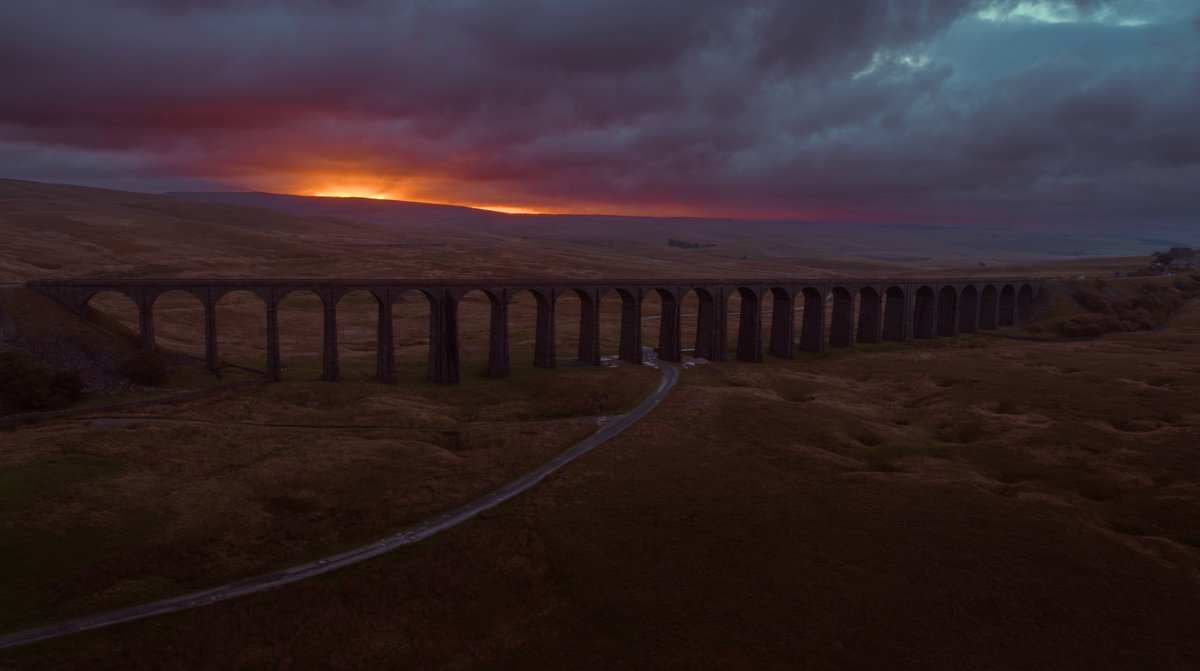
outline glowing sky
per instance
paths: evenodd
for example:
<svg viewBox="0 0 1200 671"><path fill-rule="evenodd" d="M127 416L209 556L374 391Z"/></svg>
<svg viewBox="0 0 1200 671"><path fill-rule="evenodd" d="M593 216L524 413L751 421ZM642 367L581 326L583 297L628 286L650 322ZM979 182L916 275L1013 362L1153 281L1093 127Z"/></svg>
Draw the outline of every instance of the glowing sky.
<svg viewBox="0 0 1200 671"><path fill-rule="evenodd" d="M0 5L0 176L141 190L251 190L450 202L510 210L877 220L976 221L1200 222L1200 6L1193 0L826 0L504 0L13 0Z"/></svg>

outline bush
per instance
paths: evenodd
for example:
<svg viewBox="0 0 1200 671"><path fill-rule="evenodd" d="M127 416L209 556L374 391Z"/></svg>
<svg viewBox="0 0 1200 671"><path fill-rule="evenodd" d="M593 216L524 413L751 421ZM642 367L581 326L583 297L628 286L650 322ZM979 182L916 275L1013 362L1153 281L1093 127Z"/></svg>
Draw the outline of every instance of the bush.
<svg viewBox="0 0 1200 671"><path fill-rule="evenodd" d="M1188 277L1177 277L1173 280L1172 285L1173 288L1186 292L1195 292L1197 288L1196 284L1197 280L1195 275Z"/></svg>
<svg viewBox="0 0 1200 671"><path fill-rule="evenodd" d="M1102 314L1089 313L1064 322L1061 327L1062 334L1068 337L1093 337L1102 335L1111 330L1117 330L1117 323L1110 323L1110 319Z"/></svg>
<svg viewBox="0 0 1200 671"><path fill-rule="evenodd" d="M157 352L144 350L135 351L124 363L120 372L133 383L152 387L161 384L167 380L168 374L166 365L162 358Z"/></svg>
<svg viewBox="0 0 1200 671"><path fill-rule="evenodd" d="M1111 298L1086 287L1077 290L1071 295L1075 302L1085 310L1085 314L1077 316L1062 323L1060 332L1067 337L1095 337L1109 332L1151 330L1166 322L1171 314L1200 293L1194 276L1190 278L1177 278L1168 286L1155 283L1142 283L1134 285L1139 294L1126 298Z"/></svg>
<svg viewBox="0 0 1200 671"><path fill-rule="evenodd" d="M66 396L72 403L82 398L85 390L85 382L78 371L68 371L56 372L52 380L52 386Z"/></svg>
<svg viewBox="0 0 1200 671"><path fill-rule="evenodd" d="M0 406L11 410L28 411L62 407L78 401L83 396L84 384L77 371L57 372L45 363L36 360L26 351L15 349L0 350Z"/></svg>

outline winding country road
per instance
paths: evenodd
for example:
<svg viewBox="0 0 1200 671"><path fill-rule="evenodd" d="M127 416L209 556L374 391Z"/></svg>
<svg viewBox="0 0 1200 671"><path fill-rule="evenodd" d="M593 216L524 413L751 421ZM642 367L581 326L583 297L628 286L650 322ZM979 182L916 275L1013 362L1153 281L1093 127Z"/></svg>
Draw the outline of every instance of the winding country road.
<svg viewBox="0 0 1200 671"><path fill-rule="evenodd" d="M656 389L629 413L610 419L602 424L600 429L536 469L476 500L401 532L348 551L278 571L171 598L0 636L0 649L12 647L94 629L184 610L277 588L363 561L421 541L460 524L522 493L575 459L614 437L646 415L665 398L678 379L678 369L667 363L655 361L651 364L662 372L662 378ZM647 356L652 360L654 355L651 351Z"/></svg>

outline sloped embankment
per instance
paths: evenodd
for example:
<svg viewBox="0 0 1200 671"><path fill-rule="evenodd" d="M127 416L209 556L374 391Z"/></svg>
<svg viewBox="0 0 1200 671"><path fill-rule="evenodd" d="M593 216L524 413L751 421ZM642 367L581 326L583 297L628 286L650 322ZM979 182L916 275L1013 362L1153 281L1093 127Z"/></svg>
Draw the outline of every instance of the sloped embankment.
<svg viewBox="0 0 1200 671"><path fill-rule="evenodd" d="M1071 338L1094 337L1109 333L1153 330L1164 326L1175 312L1189 301L1200 297L1200 275L1189 276L1133 278L1106 278L1048 283L1038 305L1039 319L1026 329L1038 338L1052 338L1063 336Z"/></svg>

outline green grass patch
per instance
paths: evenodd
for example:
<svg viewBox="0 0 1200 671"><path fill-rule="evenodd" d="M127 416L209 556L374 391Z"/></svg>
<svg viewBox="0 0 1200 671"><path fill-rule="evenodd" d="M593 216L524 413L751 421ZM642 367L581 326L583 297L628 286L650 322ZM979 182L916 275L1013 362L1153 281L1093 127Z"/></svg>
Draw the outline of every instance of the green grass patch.
<svg viewBox="0 0 1200 671"><path fill-rule="evenodd" d="M24 525L25 519L35 514L40 501L63 495L66 490L84 484L96 486L123 471L124 463L119 459L86 453L68 452L49 456L34 462L0 472L0 559L0 604L0 630L58 619L62 614L60 596L69 599L76 595L62 595L48 587L71 577L89 564L100 553L147 536L155 526L151 517L123 515L124 523L114 531L93 530L82 532L68 521L59 528L43 528Z"/></svg>
<svg viewBox="0 0 1200 671"><path fill-rule="evenodd" d="M119 459L84 453L70 452L51 455L38 461L0 472L0 520L7 521L32 507L40 497L55 493L77 483L110 477L119 472L123 464Z"/></svg>

